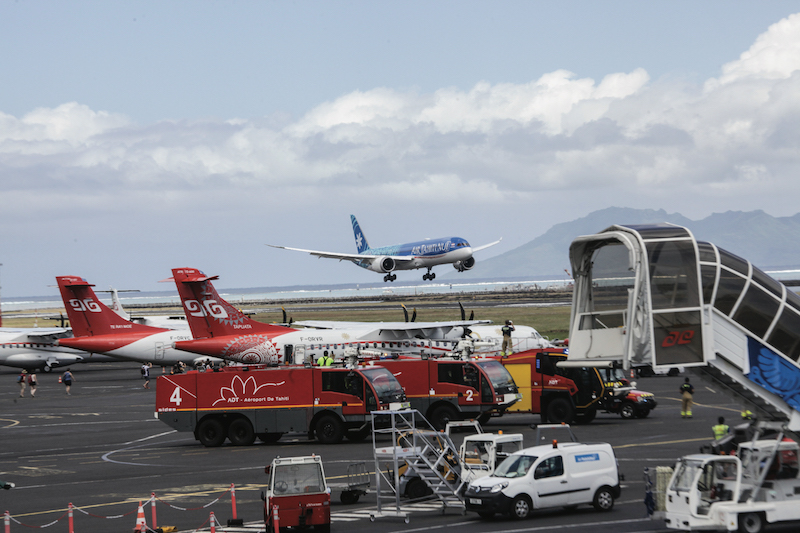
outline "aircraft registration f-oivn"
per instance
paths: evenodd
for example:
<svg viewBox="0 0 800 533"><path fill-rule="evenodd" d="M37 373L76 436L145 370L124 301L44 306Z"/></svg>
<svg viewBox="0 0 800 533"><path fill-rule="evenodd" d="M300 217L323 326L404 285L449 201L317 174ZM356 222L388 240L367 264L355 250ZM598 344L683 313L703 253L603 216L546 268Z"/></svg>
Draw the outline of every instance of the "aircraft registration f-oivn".
<svg viewBox="0 0 800 533"><path fill-rule="evenodd" d="M475 264L474 253L499 243L503 238L485 245L473 248L468 241L460 237L450 237L426 240L377 248L370 247L354 215L350 215L356 243L357 254L318 251L274 245L267 245L276 248L304 252L319 257L350 261L363 268L376 272L386 274L383 281L394 281L397 277L394 271L427 268L427 273L423 275L423 280L433 280L435 275L431 270L435 265L452 264L454 268L460 272L472 269Z"/></svg>

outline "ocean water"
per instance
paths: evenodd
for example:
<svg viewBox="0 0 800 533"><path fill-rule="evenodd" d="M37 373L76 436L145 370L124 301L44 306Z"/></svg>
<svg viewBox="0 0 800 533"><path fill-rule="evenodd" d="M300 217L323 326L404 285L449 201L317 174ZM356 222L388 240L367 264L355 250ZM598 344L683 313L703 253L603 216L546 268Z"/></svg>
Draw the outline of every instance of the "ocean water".
<svg viewBox="0 0 800 533"><path fill-rule="evenodd" d="M432 294L517 291L525 290L563 289L571 286L571 279L552 280L539 279L541 280L482 280L466 282L439 282L391 284L354 284L306 286L225 289L217 287L219 294L231 303L255 300L297 300L338 298L339 299L371 297L380 298L387 295L410 296L425 294ZM3 314L20 311L60 309L64 306L58 294L51 296L4 298L0 304ZM123 307L128 305L173 304L179 307L180 301L177 290L153 292L124 292L119 294ZM98 296L105 304L110 304L111 299L109 294L98 291Z"/></svg>

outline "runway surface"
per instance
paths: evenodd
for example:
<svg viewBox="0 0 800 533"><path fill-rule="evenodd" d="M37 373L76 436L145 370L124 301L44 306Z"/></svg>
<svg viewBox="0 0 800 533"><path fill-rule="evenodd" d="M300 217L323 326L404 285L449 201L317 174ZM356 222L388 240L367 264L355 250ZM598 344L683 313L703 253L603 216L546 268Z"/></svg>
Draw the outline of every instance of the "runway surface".
<svg viewBox="0 0 800 533"><path fill-rule="evenodd" d="M265 480L264 467L276 456L321 454L329 481L343 481L349 464L363 460L373 472L372 441L325 446L298 436L269 445L260 443L247 447L204 448L189 433L177 433L153 417L157 369L149 390L143 389L138 364L130 363L73 365L75 380L69 397L55 374L38 374L40 385L35 398L20 398L15 369L0 369L0 479L17 483L17 488L0 492L0 511L9 510L12 532L52 524L50 531L67 531L67 505L73 503L75 532L115 532L133 529L139 502L147 502L154 493L158 525L176 525L181 532L205 528L211 511L223 525L232 517L231 486L234 483L238 517L245 520L247 528L217 528L226 531L263 531L261 492ZM343 506L334 491L332 531L363 532L426 531L456 527L462 532L582 531L599 526L615 532L667 531L662 522L647 520L644 504L643 467L673 464L678 456L697 452L700 445L712 439L711 428L721 414L733 425L738 422L740 406L696 380L694 419L680 419L678 388L684 377L653 377L638 380L638 388L655 393L659 406L647 419L623 420L617 415L600 413L592 424L572 427L582 442L603 441L613 444L625 479L621 498L611 513L598 513L586 505L570 512L559 510L539 513L521 523L503 518L486 521L451 510L443 514L435 504L423 503L413 505L409 525L395 518L368 519L376 504L375 494L368 494L355 505ZM523 433L526 447L534 444L530 424L540 422L537 415L510 415L490 421L485 430ZM797 525L767 529L774 532L795 531ZM148 524L153 526L150 506L144 507Z"/></svg>

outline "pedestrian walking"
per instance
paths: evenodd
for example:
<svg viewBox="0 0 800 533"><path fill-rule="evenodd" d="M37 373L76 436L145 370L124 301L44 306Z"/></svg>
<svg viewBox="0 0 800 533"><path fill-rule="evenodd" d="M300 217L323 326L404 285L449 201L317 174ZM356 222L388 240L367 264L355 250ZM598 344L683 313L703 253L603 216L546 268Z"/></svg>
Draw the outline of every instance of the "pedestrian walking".
<svg viewBox="0 0 800 533"><path fill-rule="evenodd" d="M72 374L70 369L68 368L64 373L61 378L62 382L65 386L67 395L71 395L71 388L74 378Z"/></svg>
<svg viewBox="0 0 800 533"><path fill-rule="evenodd" d="M694 389L687 376L684 383L680 386L680 392L682 397L681 402L681 414L683 418L692 418L693 395Z"/></svg>
<svg viewBox="0 0 800 533"><path fill-rule="evenodd" d="M17 382L19 383L20 387L20 392L19 396L24 397L26 386L27 371L24 368L20 373L17 378Z"/></svg>
<svg viewBox="0 0 800 533"><path fill-rule="evenodd" d="M144 380L143 388L149 389L150 377L150 370L152 367L152 363L144 363L141 368L141 374Z"/></svg>
<svg viewBox="0 0 800 533"><path fill-rule="evenodd" d="M36 392L38 383L37 382L37 378L36 374L34 370L28 373L27 382L30 389L31 398L35 397Z"/></svg>

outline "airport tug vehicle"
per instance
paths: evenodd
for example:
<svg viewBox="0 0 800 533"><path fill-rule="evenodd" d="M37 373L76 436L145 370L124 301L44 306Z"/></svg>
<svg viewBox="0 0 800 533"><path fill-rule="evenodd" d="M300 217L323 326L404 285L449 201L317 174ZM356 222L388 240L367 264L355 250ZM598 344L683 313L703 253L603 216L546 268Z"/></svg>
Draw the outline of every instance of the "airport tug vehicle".
<svg viewBox="0 0 800 533"><path fill-rule="evenodd" d="M268 479L266 490L261 494L264 505L264 521L267 533L278 533L284 527L313 527L315 531L330 533L330 511L331 491L326 482L321 457L313 455L300 457L275 458L265 469Z"/></svg>

